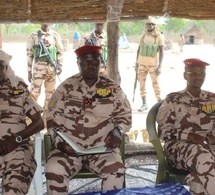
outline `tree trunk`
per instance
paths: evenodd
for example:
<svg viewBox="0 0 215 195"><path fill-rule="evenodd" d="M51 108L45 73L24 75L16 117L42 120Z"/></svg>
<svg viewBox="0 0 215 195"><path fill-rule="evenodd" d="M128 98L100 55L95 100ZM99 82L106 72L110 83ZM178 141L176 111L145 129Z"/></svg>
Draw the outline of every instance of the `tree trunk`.
<svg viewBox="0 0 215 195"><path fill-rule="evenodd" d="M124 0L108 0L107 9L108 9L107 18L107 36L108 40L107 44L108 50L108 73L109 77L116 81L116 82L120 84L121 80L120 73L119 75L118 60L118 53L119 33L119 24L121 12L121 10L123 6Z"/></svg>

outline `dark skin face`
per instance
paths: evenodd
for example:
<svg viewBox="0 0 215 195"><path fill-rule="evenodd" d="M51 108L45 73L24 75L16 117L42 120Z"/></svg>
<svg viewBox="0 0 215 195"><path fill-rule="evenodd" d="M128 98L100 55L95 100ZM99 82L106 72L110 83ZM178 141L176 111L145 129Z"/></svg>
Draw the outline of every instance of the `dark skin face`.
<svg viewBox="0 0 215 195"><path fill-rule="evenodd" d="M201 66L190 66L192 67L187 67L185 68L184 77L187 82L187 89L194 97L198 97L200 93L202 85L203 85L205 78L206 71L205 67Z"/></svg>
<svg viewBox="0 0 215 195"><path fill-rule="evenodd" d="M99 69L101 60L100 62L101 55L99 54L101 53L90 53L86 54L79 56L77 63L79 67L80 72L87 85L91 87L97 81L98 77Z"/></svg>
<svg viewBox="0 0 215 195"><path fill-rule="evenodd" d="M155 28L155 24L151 22L148 22L146 23L147 31L152 32Z"/></svg>
<svg viewBox="0 0 215 195"><path fill-rule="evenodd" d="M96 23L95 26L95 33L99 34L99 35L103 32L104 28L104 23Z"/></svg>
<svg viewBox="0 0 215 195"><path fill-rule="evenodd" d="M4 61L0 60L0 84L1 84L5 81L6 69L6 65Z"/></svg>
<svg viewBox="0 0 215 195"><path fill-rule="evenodd" d="M49 30L49 25L47 24L43 24L42 23L41 28L44 32L48 32Z"/></svg>

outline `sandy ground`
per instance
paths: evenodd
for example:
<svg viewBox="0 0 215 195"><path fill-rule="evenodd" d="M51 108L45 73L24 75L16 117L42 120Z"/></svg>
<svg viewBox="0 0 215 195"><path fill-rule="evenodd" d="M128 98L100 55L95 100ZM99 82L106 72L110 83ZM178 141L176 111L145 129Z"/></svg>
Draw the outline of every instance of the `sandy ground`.
<svg viewBox="0 0 215 195"><path fill-rule="evenodd" d="M215 71L215 47L212 45L185 45L183 54L179 52L179 47L175 44L172 50L166 50L163 62L162 71L159 80L160 80L161 92L162 98L165 98L166 95L171 92L180 90L184 88L186 84L183 78L183 73L184 67L183 60L187 58L199 58L208 62L211 64L207 69L207 74L203 89L215 91L214 83L215 79L214 75ZM137 44L131 43L129 49L119 49L119 69L121 77L121 86L127 95L129 100L130 100L133 111L133 122L132 129L140 130L145 128L145 119L147 112L139 113L138 114L137 110L141 105L141 99L139 93L139 84L137 84L136 92L135 96L135 100L136 101L132 102L133 94L133 90L135 74L134 68L136 57ZM3 50L4 50L13 56L11 63L12 68L14 69L17 75L23 78L30 87L29 81L28 83L27 78L27 70L26 47L26 43L19 43L3 42ZM76 57L72 48L72 44L69 45L69 50L65 52L64 59L63 71L60 77L61 81L65 80L65 79L74 74L78 73L78 69L76 63ZM156 101L152 87L150 76L147 79L147 101L150 108ZM44 88L42 88L41 95L38 101L41 106L43 106L44 97ZM57 77L57 86L60 82ZM141 141L142 138L140 136L139 139Z"/></svg>

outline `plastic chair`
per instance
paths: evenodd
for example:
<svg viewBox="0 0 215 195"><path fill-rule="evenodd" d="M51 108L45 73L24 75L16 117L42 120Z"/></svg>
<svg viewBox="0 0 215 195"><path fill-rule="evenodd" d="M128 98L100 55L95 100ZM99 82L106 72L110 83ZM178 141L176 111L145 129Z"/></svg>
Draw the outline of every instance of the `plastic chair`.
<svg viewBox="0 0 215 195"><path fill-rule="evenodd" d="M82 169L77 175L72 178L72 179L79 178L79 179L82 178L99 178L99 176L98 176L87 169L86 168L82 168ZM47 157L48 159L49 152L51 148L51 139L50 135L46 134L44 136L44 143L45 155L45 159L47 163ZM125 150L124 135L122 141L120 148L121 153L123 162L124 164L125 160L124 162L125 158ZM125 180L124 178L123 188L125 188Z"/></svg>
<svg viewBox="0 0 215 195"><path fill-rule="evenodd" d="M28 191L27 195L42 195L43 193L43 188L42 167L42 138L40 132L39 132L34 135L35 146L35 152L34 156L36 160L37 163L37 167L32 181Z"/></svg>
<svg viewBox="0 0 215 195"><path fill-rule="evenodd" d="M168 164L162 145L157 133L156 115L157 115L159 107L160 107L163 102L163 100L158 102L149 110L146 120L146 125L149 136L150 141L153 145L157 155L158 161L158 167L156 180L156 184L168 182L178 182L182 184L182 185L186 185L185 178L189 173L188 171L182 170L177 169Z"/></svg>

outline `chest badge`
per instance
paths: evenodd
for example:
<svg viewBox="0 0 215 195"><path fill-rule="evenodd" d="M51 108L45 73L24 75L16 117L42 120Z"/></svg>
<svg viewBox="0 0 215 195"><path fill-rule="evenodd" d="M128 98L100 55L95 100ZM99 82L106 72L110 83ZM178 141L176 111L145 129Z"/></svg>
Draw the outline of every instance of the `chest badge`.
<svg viewBox="0 0 215 195"><path fill-rule="evenodd" d="M99 88L101 89L97 89L96 92L96 96L97 98L101 98L110 97L112 93L112 89L110 88Z"/></svg>
<svg viewBox="0 0 215 195"><path fill-rule="evenodd" d="M15 90L10 90L8 93L13 96L20 95L24 93L24 90L22 89L13 89Z"/></svg>
<svg viewBox="0 0 215 195"><path fill-rule="evenodd" d="M206 104L208 105L203 105L201 108L202 111L207 114L211 114L215 112L215 104Z"/></svg>

